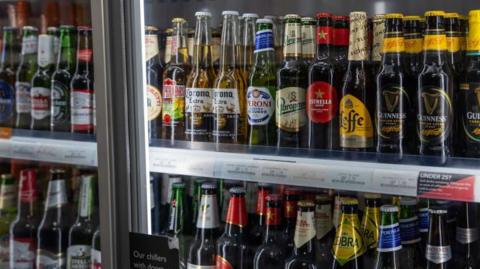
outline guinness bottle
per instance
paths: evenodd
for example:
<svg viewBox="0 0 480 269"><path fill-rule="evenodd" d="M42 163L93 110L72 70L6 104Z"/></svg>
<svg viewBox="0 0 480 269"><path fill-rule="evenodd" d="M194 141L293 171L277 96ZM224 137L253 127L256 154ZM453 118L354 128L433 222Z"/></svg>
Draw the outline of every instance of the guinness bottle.
<svg viewBox="0 0 480 269"><path fill-rule="evenodd" d="M445 24L447 43L447 51L448 51L447 55L448 61L451 66L453 72L454 72L455 76L459 76L462 72L463 68L462 67L464 63L462 55L462 51L461 36L462 36L460 22L460 17L458 13L445 13Z"/></svg>
<svg viewBox="0 0 480 269"><path fill-rule="evenodd" d="M398 221L398 207L391 205L385 205L381 207L381 222L379 234L379 241L377 249L377 256L375 266L372 268L379 269L397 269L401 268L400 261L400 252L402 248L400 236L400 229Z"/></svg>
<svg viewBox="0 0 480 269"><path fill-rule="evenodd" d="M162 85L162 76L164 67L159 52L159 46L158 29L153 26L145 26L145 46L146 82L147 109L148 125L148 135L149 139L160 138L161 136L161 130L162 122L161 118L162 112L162 95L161 91Z"/></svg>
<svg viewBox="0 0 480 269"><path fill-rule="evenodd" d="M455 262L455 268L462 269L470 269L479 268L479 259L478 255L480 248L479 231L480 227L479 224L480 210L477 203L461 203L459 212L457 216L456 238L454 262Z"/></svg>
<svg viewBox="0 0 480 269"><path fill-rule="evenodd" d="M409 73L412 77L416 77L421 70L422 64L423 39L421 19L419 16L406 16L403 18L404 28L405 50L404 58L406 67ZM414 83L415 86L418 83Z"/></svg>
<svg viewBox="0 0 480 269"><path fill-rule="evenodd" d="M426 248L426 265L425 269L446 269L450 267L452 258L452 250L448 239L447 232L447 226L446 222L447 214L447 210L443 209L430 209L430 222L429 227L428 242Z"/></svg>

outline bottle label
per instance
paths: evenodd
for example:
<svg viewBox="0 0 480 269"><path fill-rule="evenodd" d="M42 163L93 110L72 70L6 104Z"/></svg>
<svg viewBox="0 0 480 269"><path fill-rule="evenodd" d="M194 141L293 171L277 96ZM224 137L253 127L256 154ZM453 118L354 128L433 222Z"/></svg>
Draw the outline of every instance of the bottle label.
<svg viewBox="0 0 480 269"><path fill-rule="evenodd" d="M384 20L377 20L379 21L374 21L373 29L373 33L372 54L372 60L377 62L381 62L382 58L382 54L384 45L384 40L385 26Z"/></svg>
<svg viewBox="0 0 480 269"><path fill-rule="evenodd" d="M101 252L102 251L98 250L92 248L91 253L91 269L102 269L102 265Z"/></svg>
<svg viewBox="0 0 480 269"><path fill-rule="evenodd" d="M326 82L320 81L316 81L310 85L307 91L306 102L306 109L308 117L312 122L319 124L327 123L331 121L337 114L338 110L338 103L337 90L330 84Z"/></svg>
<svg viewBox="0 0 480 269"><path fill-rule="evenodd" d="M462 244L469 244L475 242L480 239L479 238L479 229L477 228L464 228L456 226L456 241Z"/></svg>
<svg viewBox="0 0 480 269"><path fill-rule="evenodd" d="M406 245L413 244L420 242L421 240L419 233L418 225L419 221L417 216L413 217L399 220L400 224L400 229L401 241L402 245Z"/></svg>
<svg viewBox="0 0 480 269"><path fill-rule="evenodd" d="M410 38L407 33L406 35L405 33L405 38L404 42L405 50L406 53L415 54L421 53L423 50L423 46L424 40L421 35L417 34L413 34Z"/></svg>
<svg viewBox="0 0 480 269"><path fill-rule="evenodd" d="M55 253L45 250L41 249L37 249L37 260L36 264L38 269L62 269L66 268L66 260L64 254L65 253Z"/></svg>
<svg viewBox="0 0 480 269"><path fill-rule="evenodd" d="M179 233L179 232L182 228L182 223L177 222L177 213L178 215L177 201L175 200L171 200L170 205L169 219L168 228L169 231L173 231L173 232L175 235Z"/></svg>
<svg viewBox="0 0 480 269"><path fill-rule="evenodd" d="M35 252L36 246L35 242L33 238L16 238L10 241L11 247L10 245L11 252L10 268L21 269L35 269L35 261L36 257Z"/></svg>
<svg viewBox="0 0 480 269"><path fill-rule="evenodd" d="M94 91L90 89L72 89L71 96L71 119L72 129L80 131L85 131L93 129L93 107Z"/></svg>
<svg viewBox="0 0 480 269"><path fill-rule="evenodd" d="M154 57L158 55L159 51L158 39L157 35L153 34L147 34L149 35L145 35L145 61L148 61Z"/></svg>
<svg viewBox="0 0 480 269"><path fill-rule="evenodd" d="M279 207L267 207L266 212L266 225L276 226L280 226L281 224L281 219L280 215L281 213L281 208Z"/></svg>
<svg viewBox="0 0 480 269"><path fill-rule="evenodd" d="M270 92L268 88L262 87L257 87L249 86L247 92L247 105L248 123L251 125L267 125L273 115L274 111L274 101Z"/></svg>
<svg viewBox="0 0 480 269"><path fill-rule="evenodd" d="M80 210L79 215L82 217L87 217L91 215L92 214L93 200L93 179L89 177L85 177L83 178L82 179L82 185L80 189Z"/></svg>
<svg viewBox="0 0 480 269"><path fill-rule="evenodd" d="M273 36L273 30L269 29L266 30L256 31L255 48L254 54L255 53L257 53L267 51L274 51Z"/></svg>
<svg viewBox="0 0 480 269"><path fill-rule="evenodd" d="M247 216L246 206L244 197L239 197L231 196L229 204L226 219L226 223L242 227L246 227L247 223L248 223Z"/></svg>
<svg viewBox="0 0 480 269"><path fill-rule="evenodd" d="M217 269L217 268L214 264L213 266L207 265L196 265L189 263L187 263L187 269Z"/></svg>
<svg viewBox="0 0 480 269"><path fill-rule="evenodd" d="M38 198L37 188L36 183L36 171L33 169L29 169L27 170L23 170L20 175L20 201L26 203L30 203L35 202Z"/></svg>
<svg viewBox="0 0 480 269"><path fill-rule="evenodd" d="M222 89L218 88L214 89L213 96L213 113L218 114L240 114L240 109L239 98L237 89Z"/></svg>
<svg viewBox="0 0 480 269"><path fill-rule="evenodd" d="M39 37L37 62L40 67L45 67L55 62L54 45L54 41L53 36L44 34L40 34Z"/></svg>
<svg viewBox="0 0 480 269"><path fill-rule="evenodd" d="M350 30L349 44L348 61L365 61L369 59L368 39L367 22L367 17L365 13L354 13L350 18Z"/></svg>
<svg viewBox="0 0 480 269"><path fill-rule="evenodd" d="M366 246L361 232L359 228L358 216L355 214L342 214L342 219L339 227L337 230L333 245L332 246L332 252L335 260L342 266L351 261L359 257L364 254L366 250Z"/></svg>
<svg viewBox="0 0 480 269"><path fill-rule="evenodd" d="M69 246L67 250L67 267L70 269L90 269L91 265L91 246L85 245L72 245L74 246Z"/></svg>
<svg viewBox="0 0 480 269"><path fill-rule="evenodd" d="M89 63L92 62L93 56L93 50L91 49L81 49L77 51L77 57L78 61L85 62Z"/></svg>
<svg viewBox="0 0 480 269"><path fill-rule="evenodd" d="M316 30L314 25L302 25L301 29L302 33L302 54L304 58L314 58L315 56L315 52L316 48L315 44L316 38Z"/></svg>
<svg viewBox="0 0 480 269"><path fill-rule="evenodd" d="M68 121L69 117L68 112L70 107L69 100L69 87L66 85L58 81L53 81L52 93L52 117L53 121Z"/></svg>
<svg viewBox="0 0 480 269"><path fill-rule="evenodd" d="M285 218L295 218L297 213L297 203L298 201L287 200L284 204L284 212Z"/></svg>
<svg viewBox="0 0 480 269"><path fill-rule="evenodd" d="M200 229L210 229L219 227L219 219L217 209L217 199L216 195L207 195L203 194L200 201L199 210L196 227Z"/></svg>
<svg viewBox="0 0 480 269"><path fill-rule="evenodd" d="M335 46L343 46L345 47L349 45L349 29L347 28L335 28L334 31L333 41Z"/></svg>
<svg viewBox="0 0 480 269"><path fill-rule="evenodd" d="M185 85L177 85L176 81L169 79L165 79L163 83L163 107L162 111L163 115L163 123L168 126L174 126L184 119L185 101Z"/></svg>
<svg viewBox="0 0 480 269"><path fill-rule="evenodd" d="M378 135L384 139L393 141L403 138L405 122L407 117L407 108L409 105L409 98L407 92L402 87L394 86L389 86L381 91L381 95L378 99L380 106L377 112Z"/></svg>
<svg viewBox="0 0 480 269"><path fill-rule="evenodd" d="M31 117L37 120L41 120L46 118L50 116L50 98L51 93L50 89L42 87L32 87L31 90L31 101L32 105L31 110Z"/></svg>
<svg viewBox="0 0 480 269"><path fill-rule="evenodd" d="M383 42L383 53L401 53L405 51L405 45L404 38L402 37L386 37Z"/></svg>
<svg viewBox="0 0 480 269"><path fill-rule="evenodd" d="M31 36L23 37L22 42L22 49L21 53L22 55L35 54L38 52L38 37L35 35L29 35Z"/></svg>
<svg viewBox="0 0 480 269"><path fill-rule="evenodd" d="M3 122L8 120L13 116L14 108L14 89L6 82L2 80L0 80L0 122Z"/></svg>
<svg viewBox="0 0 480 269"><path fill-rule="evenodd" d="M462 46L461 45L461 40L459 36L447 36L446 40L448 52L453 53L459 52Z"/></svg>
<svg viewBox="0 0 480 269"><path fill-rule="evenodd" d="M377 249L378 252L393 252L402 249L401 239L400 232L400 227L398 223L395 223L395 224L380 226L380 232L379 241Z"/></svg>
<svg viewBox="0 0 480 269"><path fill-rule="evenodd" d="M320 26L316 28L316 41L318 45L328 45L332 44L334 37L333 33L334 31L332 27L330 27ZM347 39L347 43L348 45L348 41Z"/></svg>
<svg viewBox="0 0 480 269"><path fill-rule="evenodd" d="M28 82L21 82L17 81L15 84L16 94L16 112L19 113L31 113L31 92L30 94L31 84Z"/></svg>
<svg viewBox="0 0 480 269"><path fill-rule="evenodd" d="M54 180L49 182L48 189L47 208L59 207L67 203L66 190L65 181L63 180Z"/></svg>
<svg viewBox="0 0 480 269"><path fill-rule="evenodd" d="M424 37L424 48L423 46L424 51L438 51L447 50L447 39L445 34L426 34Z"/></svg>
<svg viewBox="0 0 480 269"><path fill-rule="evenodd" d="M471 56L480 55L480 23L478 23L478 16L477 13L475 19L473 18L475 17L470 17L470 20L475 20L477 21L474 23L470 23L470 28L468 33L467 44L467 55Z"/></svg>
<svg viewBox="0 0 480 269"><path fill-rule="evenodd" d="M294 240L294 244L296 248L300 248L311 240L315 238L316 234L314 212L303 212L299 211L297 215L297 219L295 229Z"/></svg>
<svg viewBox="0 0 480 269"><path fill-rule="evenodd" d="M433 144L440 143L446 140L450 136L453 119L453 108L451 99L446 92L442 89L434 87L428 87L428 86L421 90L420 91L420 101L419 112L417 116L419 127L420 139L425 142Z"/></svg>
<svg viewBox="0 0 480 269"><path fill-rule="evenodd" d="M352 95L348 94L341 99L339 107L340 115L340 146L346 148L367 148L373 146L373 127L369 111L363 102Z"/></svg>
<svg viewBox="0 0 480 269"><path fill-rule="evenodd" d="M266 198L270 191L266 189L260 189L257 194L257 196L256 211L257 215L261 215L261 216L265 215L266 211Z"/></svg>
<svg viewBox="0 0 480 269"><path fill-rule="evenodd" d="M212 95L213 89L207 88L186 88L185 107L185 111L188 113L212 113Z"/></svg>
<svg viewBox="0 0 480 269"><path fill-rule="evenodd" d="M436 264L439 264L448 262L452 257L451 247L449 246L437 246L427 245L426 250L426 258L427 260Z"/></svg>
<svg viewBox="0 0 480 269"><path fill-rule="evenodd" d="M0 189L0 209L12 209L16 208L17 204L17 186L12 184L13 185L9 185L3 184Z"/></svg>
<svg viewBox="0 0 480 269"><path fill-rule="evenodd" d="M305 89L297 87L287 87L277 91L276 100L276 126L288 132L299 132L301 128L305 126L307 121L305 110L306 110Z"/></svg>
<svg viewBox="0 0 480 269"><path fill-rule="evenodd" d="M218 269L234 269L232 265L231 265L229 261L228 261L224 258L219 255L217 255L216 258L216 264L215 268Z"/></svg>
<svg viewBox="0 0 480 269"><path fill-rule="evenodd" d="M147 85L147 92L146 90L148 120L150 121L155 119L161 114L162 110L162 101L163 103L162 95L159 89L151 85Z"/></svg>
<svg viewBox="0 0 480 269"><path fill-rule="evenodd" d="M377 247L377 243L379 239L380 233L379 235L380 213L380 209L377 207L367 207L362 222L362 226L364 233L364 238L367 248L371 249Z"/></svg>
<svg viewBox="0 0 480 269"><path fill-rule="evenodd" d="M166 37L165 50L165 57L164 61L167 63L170 62L172 53L172 42L173 38L172 36L168 36Z"/></svg>
<svg viewBox="0 0 480 269"><path fill-rule="evenodd" d="M316 237L319 241L321 239L331 231L333 227L332 220L332 209L330 204L318 204L316 205L315 214L316 233Z"/></svg>
<svg viewBox="0 0 480 269"><path fill-rule="evenodd" d="M428 232L429 228L429 209L427 208L420 208L418 209L419 225L419 231L423 233L424 233Z"/></svg>
<svg viewBox="0 0 480 269"><path fill-rule="evenodd" d="M462 90L462 96L465 96L462 99L464 106L461 110L462 111L461 118L462 127L467 139L471 141L476 143L480 142L480 83L471 83L469 84L460 84L460 90Z"/></svg>
<svg viewBox="0 0 480 269"><path fill-rule="evenodd" d="M301 25L298 23L286 23L285 26L285 35L284 46L283 51L284 57L288 57L292 56L296 57L301 55L302 50L302 46Z"/></svg>

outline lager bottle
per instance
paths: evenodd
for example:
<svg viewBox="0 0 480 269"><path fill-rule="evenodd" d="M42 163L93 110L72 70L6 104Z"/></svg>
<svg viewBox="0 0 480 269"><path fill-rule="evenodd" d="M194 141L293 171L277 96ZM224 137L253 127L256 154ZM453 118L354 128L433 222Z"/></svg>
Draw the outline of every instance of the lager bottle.
<svg viewBox="0 0 480 269"><path fill-rule="evenodd" d="M374 269L400 269L400 255L402 248L400 232L400 228L398 220L398 207L391 205L385 205L381 207L381 222L379 236L379 241L377 249L377 257Z"/></svg>
<svg viewBox="0 0 480 269"><path fill-rule="evenodd" d="M197 18L193 51L193 68L187 80L187 85L185 103L185 125L186 129L185 133L187 141L201 141L206 142L210 140L211 136L213 85L215 77L215 72L212 61L212 39L210 25L211 14L208 12L198 12L195 14Z"/></svg>
<svg viewBox="0 0 480 269"><path fill-rule="evenodd" d="M67 269L90 269L92 245L92 239L97 226L96 205L97 196L96 187L96 180L94 175L83 175L82 178L80 193L80 197L78 205L78 216L76 221L70 229L69 234L69 246L67 250Z"/></svg>
<svg viewBox="0 0 480 269"><path fill-rule="evenodd" d="M35 169L25 169L20 172L19 195L17 206L18 213L15 220L12 223L10 227L10 265L10 269L24 268L25 269L31 269L35 268L35 251L37 244L37 229L39 222L39 194L37 188L37 175Z"/></svg>
<svg viewBox="0 0 480 269"><path fill-rule="evenodd" d="M430 217L429 231L428 238L428 242L426 248L426 269L435 269L440 268L444 269L449 268L452 258L452 252L449 240L447 234L446 235L447 229L446 219L447 217L447 210L443 209L430 209L429 213Z"/></svg>
<svg viewBox="0 0 480 269"><path fill-rule="evenodd" d="M95 115L95 106L93 66L92 33L91 27L81 26L77 28L77 59L76 70L70 84L71 94L70 98L71 112L71 131L77 133L94 134L96 122Z"/></svg>
<svg viewBox="0 0 480 269"><path fill-rule="evenodd" d="M369 74L367 67L367 62L369 58L367 22L367 16L365 12L352 12L350 15L350 34L349 38L350 42L348 58L348 67L343 81L342 92L342 96L339 107L340 119L340 147L345 150L352 151L369 151L373 149L374 145L374 128L372 118L375 102L374 94L366 91L371 91L372 87Z"/></svg>
<svg viewBox="0 0 480 269"><path fill-rule="evenodd" d="M165 47L164 62L167 64L171 61L172 57L172 50L173 30L172 28L168 28L164 31L165 37ZM163 74L162 75L163 77ZM163 78L162 79L163 81Z"/></svg>
<svg viewBox="0 0 480 269"><path fill-rule="evenodd" d="M366 250L366 246L361 229L357 213L358 201L353 198L342 198L342 212L338 229L337 229L335 238L332 247L332 251L334 259L332 263L331 269L335 269L339 268L346 269L360 269L364 268L363 261L363 255Z"/></svg>
<svg viewBox="0 0 480 269"><path fill-rule="evenodd" d="M91 269L100 269L102 268L102 264L101 243L101 239L100 230L98 226L92 238L91 260Z"/></svg>
<svg viewBox="0 0 480 269"><path fill-rule="evenodd" d="M285 261L285 269L297 269L304 268L315 269L318 267L315 263L316 242L315 241L316 237L315 220L314 216L315 212L315 205L313 202L306 200L298 201L298 207L297 220L295 228L294 245L293 256Z"/></svg>
<svg viewBox="0 0 480 269"><path fill-rule="evenodd" d="M379 238L379 229L381 218L380 205L381 207L381 196L377 194L371 194L367 193L365 196L365 202L366 208L365 208L361 224L361 228L363 232L363 237L365 244L366 248L366 252L364 256L364 268L373 268L375 263L376 253L377 246Z"/></svg>
<svg viewBox="0 0 480 269"><path fill-rule="evenodd" d="M336 71L337 77L336 82L340 84L346 71L348 64L348 58L349 36L349 20L350 20L348 16L332 16L334 26L333 35L333 47L334 45L333 53L334 63ZM341 87L342 85L338 86Z"/></svg>
<svg viewBox="0 0 480 269"><path fill-rule="evenodd" d="M316 195L315 200L316 205L315 212L316 236L317 245L315 257L316 257L316 262L319 268L328 268L332 263L333 258L331 253L330 248L333 242L335 235L335 231L332 220L332 205L330 197L326 194L319 194L321 195Z"/></svg>
<svg viewBox="0 0 480 269"><path fill-rule="evenodd" d="M255 218L251 222L252 224L251 241L250 243L254 253L256 248L261 244L264 236L266 219L266 213L267 209L266 204L266 199L267 195L271 194L273 190L271 185L264 183L258 183L257 194L256 213Z"/></svg>
<svg viewBox="0 0 480 269"><path fill-rule="evenodd" d="M319 13L317 16L317 33L316 37L317 49L317 57L315 61L309 68L309 85L306 96L306 108L308 119L308 148L333 149L338 148L338 102L339 102L337 90L335 86L335 69L333 59L331 56L331 46L333 39L332 16L328 13Z"/></svg>
<svg viewBox="0 0 480 269"><path fill-rule="evenodd" d="M57 63L56 70L52 75L51 90L51 131L69 132L71 127L70 120L70 83L75 70L76 52L76 30L74 26L66 25L60 26L60 52Z"/></svg>
<svg viewBox="0 0 480 269"><path fill-rule="evenodd" d="M302 17L301 20L301 26L302 48L302 57L306 62L308 66L315 60L315 42L317 34L316 33L316 22L314 18L308 17Z"/></svg>
<svg viewBox="0 0 480 269"><path fill-rule="evenodd" d="M246 13L242 15L241 30L241 43L240 60L240 64L242 68L243 75L245 79L248 79L254 63L254 51L256 43L256 20L258 19L258 15L254 13Z"/></svg>
<svg viewBox="0 0 480 269"><path fill-rule="evenodd" d="M36 268L53 268L66 269L66 253L68 245L68 236L71 223L69 217L66 190L66 174L64 169L50 169L51 176L48 185L48 191L43 218L38 228L37 245Z"/></svg>
<svg viewBox="0 0 480 269"><path fill-rule="evenodd" d="M249 256L247 240L248 237L246 228L248 223L245 201L245 190L241 187L234 187L230 189L231 197L229 203L224 234L218 239L217 244L216 268L219 269L230 269L229 268L242 269L252 268L252 262Z"/></svg>
<svg viewBox="0 0 480 269"><path fill-rule="evenodd" d="M384 36L386 28L385 15L375 15L372 20L373 26L373 36L372 49L371 58L373 66L372 73L375 76L379 71L382 65L382 58L384 51L383 46L384 48Z"/></svg>
<svg viewBox="0 0 480 269"><path fill-rule="evenodd" d="M212 60L214 68L216 74L218 74L220 65L220 55L221 35L221 29L217 28L213 28L212 35Z"/></svg>
<svg viewBox="0 0 480 269"><path fill-rule="evenodd" d="M17 56L18 52L16 40L18 29L13 27L5 26L3 28L3 39L2 58L0 64L0 127L14 127L15 115L15 87L16 72L18 63Z"/></svg>
<svg viewBox="0 0 480 269"><path fill-rule="evenodd" d="M400 201L400 209L399 218L402 249L400 254L402 263L405 264L404 268L419 269L423 268L423 264L425 264L424 257L424 250L421 244L421 239L418 227L419 219L418 219L416 206L417 202L415 198L410 198L402 197Z"/></svg>
<svg viewBox="0 0 480 269"><path fill-rule="evenodd" d="M37 65L38 37L38 28L31 26L24 26L23 29L22 48L21 53L20 64L16 73L15 91L16 113L16 117L15 128L24 129L30 129L31 115L31 96L30 98L31 81L36 71Z"/></svg>
<svg viewBox="0 0 480 269"><path fill-rule="evenodd" d="M478 254L480 249L479 232L479 220L480 214L478 203L461 203L456 230L456 238L454 262L455 262L455 268L464 269L471 269L478 268L479 259Z"/></svg>
<svg viewBox="0 0 480 269"><path fill-rule="evenodd" d="M15 180L11 174L2 174L0 177L1 180L0 185L0 268L9 268L9 250L10 252L9 243L9 232L11 224L15 218L17 211L16 203L17 203L17 188Z"/></svg>
<svg viewBox="0 0 480 269"><path fill-rule="evenodd" d="M201 187L201 198L199 206L199 212L196 225L197 228L194 240L190 246L187 263L187 269L204 268L215 268L216 244L219 226L218 204L217 197L217 189L216 184L210 183L204 183Z"/></svg>
<svg viewBox="0 0 480 269"><path fill-rule="evenodd" d="M418 116L417 114L419 137L420 142L419 149L419 154L423 156L437 156L436 162L444 164L452 152L453 112L453 88L454 78L449 64L446 58L446 43L444 12L440 11L430 11L425 14L427 24L427 28L425 33L424 52L423 62L424 66L418 77Z"/></svg>
<svg viewBox="0 0 480 269"><path fill-rule="evenodd" d="M249 78L249 86L247 92L247 109L249 129L249 145L262 145L271 146L275 144L276 140L275 120L274 113L275 107L276 85L277 81L276 72L275 53L273 39L273 24L271 20L267 19L260 19L256 22L255 63Z"/></svg>
<svg viewBox="0 0 480 269"><path fill-rule="evenodd" d="M421 249L425 250L428 238L429 227L430 219L429 213L430 207L430 201L425 199L420 199L417 213L419 220L419 231L421 239L422 244L422 248Z"/></svg>
<svg viewBox="0 0 480 269"><path fill-rule="evenodd" d="M34 130L50 130L51 92L51 77L55 69L55 51L54 44L56 36L54 32L51 31L47 34L43 34L39 35L38 44L38 54L37 63L38 67L36 72L32 79L31 98L31 121L30 128Z"/></svg>
<svg viewBox="0 0 480 269"><path fill-rule="evenodd" d="M285 245L285 253L286 257L289 257L293 250L294 246L294 235L296 222L297 212L297 204L299 200L299 193L297 189L291 188L287 188L284 192L283 202L283 207L284 221L282 235L282 241Z"/></svg>
<svg viewBox="0 0 480 269"><path fill-rule="evenodd" d="M284 60L277 74L277 80L276 107L277 147L305 147L307 144L307 132L306 128L307 120L305 108L306 108L305 93L308 86L308 67L305 61L301 58L302 54L301 19L297 14L290 14L285 16L285 31L283 52Z"/></svg>
<svg viewBox="0 0 480 269"><path fill-rule="evenodd" d="M238 56L240 56L238 34L239 29L238 20L238 11L223 11L223 22L221 46L220 69L214 83L213 110L213 129L212 134L214 143L228 143L241 144L245 142L247 132L246 109L246 104L245 100L246 94L246 81L243 75L238 62Z"/></svg>
<svg viewBox="0 0 480 269"><path fill-rule="evenodd" d="M161 94L163 69L164 69L159 50L160 46L159 47L158 29L153 26L145 26L145 44L146 78L147 113L148 121L148 135L149 139L160 138L161 134L162 118L161 120L162 110L162 92Z"/></svg>
<svg viewBox="0 0 480 269"><path fill-rule="evenodd" d="M271 194L266 197L266 215L265 222L266 220L265 232L263 236L262 243L257 249L254 257L253 266L254 269L273 269L282 268L284 265L285 253L285 249L281 243L281 211L282 197L277 194Z"/></svg>
<svg viewBox="0 0 480 269"><path fill-rule="evenodd" d="M412 77L416 77L421 70L422 64L423 36L422 31L421 18L418 16L406 16L403 18L404 28L404 35L405 53L404 55L405 65L409 73Z"/></svg>
<svg viewBox="0 0 480 269"><path fill-rule="evenodd" d="M185 88L190 68L187 43L186 30L186 20L182 18L174 18L172 21L173 26L172 47L172 51L170 60L165 69L163 76L163 100L162 117L163 121L162 126L162 138L172 141L179 140L183 140L185 135Z"/></svg>
<svg viewBox="0 0 480 269"><path fill-rule="evenodd" d="M445 30L447 41L447 58L450 65L455 76L459 76L463 72L462 67L464 61L462 57L461 30L460 21L460 17L458 13L445 13L445 26L446 32Z"/></svg>

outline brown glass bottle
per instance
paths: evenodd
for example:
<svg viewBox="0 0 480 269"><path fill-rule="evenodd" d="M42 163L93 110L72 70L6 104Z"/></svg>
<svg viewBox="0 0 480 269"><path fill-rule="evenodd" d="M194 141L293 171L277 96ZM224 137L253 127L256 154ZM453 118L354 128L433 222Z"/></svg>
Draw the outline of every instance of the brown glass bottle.
<svg viewBox="0 0 480 269"><path fill-rule="evenodd" d="M349 24L350 18L347 16L333 16L332 18L334 26L333 33L333 58L335 69L337 88L342 88L341 82L345 73L347 69L348 63L349 32Z"/></svg>
<svg viewBox="0 0 480 269"><path fill-rule="evenodd" d="M447 225L446 221L447 217L447 209L442 209L435 208L430 210L430 220L429 229L428 240L426 248L426 264L425 269L445 269L450 268L452 259L452 251L449 240L447 234Z"/></svg>
<svg viewBox="0 0 480 269"><path fill-rule="evenodd" d="M297 204L299 200L299 190L291 188L287 188L284 192L283 214L284 218L283 225L282 237L282 241L285 245L285 253L286 257L289 257L293 250L294 246L294 235L297 213Z"/></svg>
<svg viewBox="0 0 480 269"><path fill-rule="evenodd" d="M405 52L404 57L405 65L409 73L412 77L416 77L421 70L422 62L423 40L422 28L421 19L419 16L405 16L403 20L404 27Z"/></svg>
<svg viewBox="0 0 480 269"><path fill-rule="evenodd" d="M458 13L445 13L445 31L447 39L447 58L450 65L454 74L457 78L462 74L463 68L464 60L462 56L462 50L461 37L462 35L460 23L460 17Z"/></svg>
<svg viewBox="0 0 480 269"><path fill-rule="evenodd" d="M145 50L146 72L146 86L147 106L148 128L148 135L149 139L161 138L162 114L162 104L163 100L162 95L162 77L164 68L159 51L159 47L158 28L151 26L145 26Z"/></svg>
<svg viewBox="0 0 480 269"><path fill-rule="evenodd" d="M321 194L315 196L315 213L316 235L316 240L317 244L316 251L316 261L319 268L328 268L332 263L333 256L330 250L333 240L335 236L335 231L332 220L332 201L331 197L327 194Z"/></svg>

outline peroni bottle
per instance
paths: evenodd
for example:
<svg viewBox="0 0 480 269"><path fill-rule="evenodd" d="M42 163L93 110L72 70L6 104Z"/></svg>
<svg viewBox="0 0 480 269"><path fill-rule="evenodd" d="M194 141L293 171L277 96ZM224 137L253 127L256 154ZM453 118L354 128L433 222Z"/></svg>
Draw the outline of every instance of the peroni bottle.
<svg viewBox="0 0 480 269"><path fill-rule="evenodd" d="M478 254L480 249L479 226L480 209L477 203L461 203L460 211L457 216L456 238L454 262L454 268L463 269L470 269L479 268L479 259Z"/></svg>
<svg viewBox="0 0 480 269"><path fill-rule="evenodd" d="M428 239L425 256L426 256L426 264L425 269L448 269L451 265L452 255L452 251L447 233L447 225L446 221L447 217L447 210L434 208L435 209L430 209L429 216L430 214L430 219Z"/></svg>
<svg viewBox="0 0 480 269"><path fill-rule="evenodd" d="M410 198L402 197L400 201L400 207L399 218L402 249L400 253L400 259L402 262L402 268L421 269L425 263L424 257L425 259L424 250L421 244L421 239L419 231L419 219L417 215L417 200L414 198Z"/></svg>
<svg viewBox="0 0 480 269"><path fill-rule="evenodd" d="M381 202L380 195L376 194L370 194L366 193L365 196L365 202L366 208L365 208L361 224L361 228L363 232L363 237L365 244L366 248L366 252L364 256L364 268L373 268L375 263L376 253L377 246L379 238L379 229L381 218L381 214L380 210Z"/></svg>
<svg viewBox="0 0 480 269"><path fill-rule="evenodd" d="M379 240L377 250L377 256L375 264L374 269L401 269L400 260L400 255L402 248L400 232L400 228L398 220L398 207L393 205L385 205L381 207L381 220L379 236Z"/></svg>
<svg viewBox="0 0 480 269"><path fill-rule="evenodd" d="M9 237L10 226L16 216L17 212L17 189L16 182L14 178L11 174L2 174L0 177L1 182L0 183L0 268L9 268L9 253L10 249L9 247L9 243L10 235Z"/></svg>

